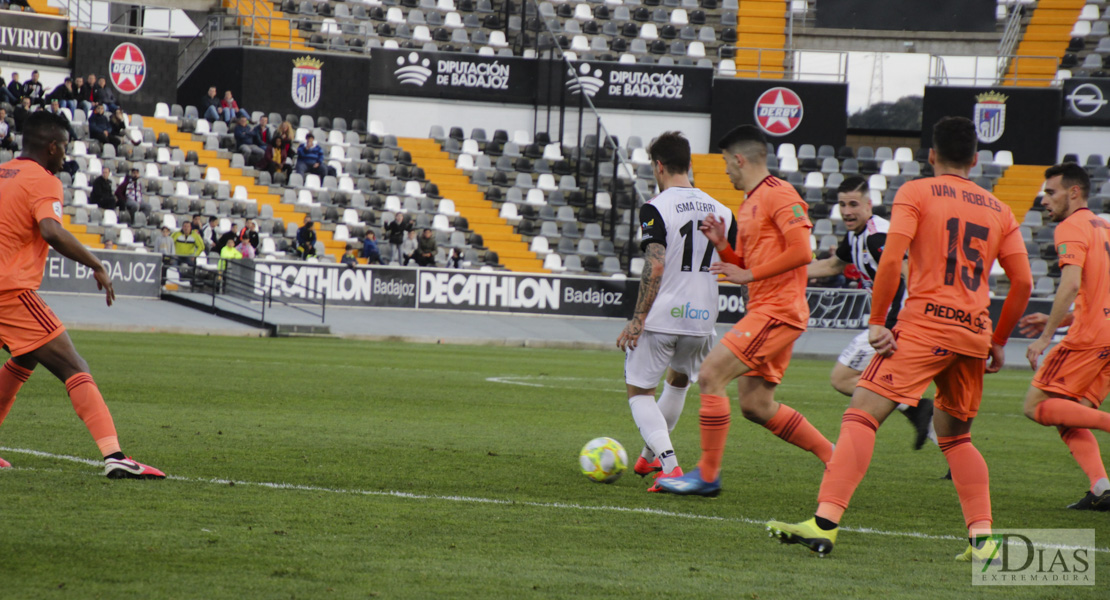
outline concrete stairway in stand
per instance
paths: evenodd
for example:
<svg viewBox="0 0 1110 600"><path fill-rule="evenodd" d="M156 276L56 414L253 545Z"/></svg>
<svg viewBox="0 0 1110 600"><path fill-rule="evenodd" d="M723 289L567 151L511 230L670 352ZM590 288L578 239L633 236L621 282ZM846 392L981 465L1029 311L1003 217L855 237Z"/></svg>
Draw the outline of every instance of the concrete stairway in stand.
<svg viewBox="0 0 1110 600"><path fill-rule="evenodd" d="M414 163L423 169L429 182L436 184L442 197L454 201L457 212L467 220L470 229L482 236L483 244L490 250L497 253L499 261L507 270L521 272L545 272L542 263L535 253L531 252L521 236L514 232L512 226L499 216L499 212L484 196L478 187L471 183L464 172L456 168L449 154L443 151L435 140L420 138L398 138L398 144L411 153Z"/></svg>
<svg viewBox="0 0 1110 600"><path fill-rule="evenodd" d="M735 213L736 209L743 203L745 196L743 192L734 189L725 172L725 164L721 154L693 154L692 158L693 182L695 186L708 194L729 208Z"/></svg>

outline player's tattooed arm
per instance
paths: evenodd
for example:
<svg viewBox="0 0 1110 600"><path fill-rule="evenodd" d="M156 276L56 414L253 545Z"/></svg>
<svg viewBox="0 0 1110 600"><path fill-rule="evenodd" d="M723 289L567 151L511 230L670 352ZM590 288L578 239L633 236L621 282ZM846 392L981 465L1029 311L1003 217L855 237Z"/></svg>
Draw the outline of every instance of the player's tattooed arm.
<svg viewBox="0 0 1110 600"><path fill-rule="evenodd" d="M663 274L666 248L662 244L650 243L645 250L645 264L641 277L638 297L633 316L622 331L617 341L617 346L623 350L636 347L638 339L643 331L644 321L652 306L658 294Z"/></svg>

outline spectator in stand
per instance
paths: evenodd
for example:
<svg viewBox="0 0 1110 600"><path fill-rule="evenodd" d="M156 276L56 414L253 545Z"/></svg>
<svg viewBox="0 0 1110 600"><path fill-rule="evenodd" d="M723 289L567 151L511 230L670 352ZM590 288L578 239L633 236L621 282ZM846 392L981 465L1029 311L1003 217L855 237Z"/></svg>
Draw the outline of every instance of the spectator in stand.
<svg viewBox="0 0 1110 600"><path fill-rule="evenodd" d="M73 86L73 80L67 76L64 81L53 89L47 97L47 100L58 100L61 106L69 109L71 113L75 113L77 109L76 91Z"/></svg>
<svg viewBox="0 0 1110 600"><path fill-rule="evenodd" d="M348 245L344 254L341 259L341 262L351 268L357 267L358 259L356 249Z"/></svg>
<svg viewBox="0 0 1110 600"><path fill-rule="evenodd" d="M238 244L238 236L234 227L225 232L218 238L214 244L214 248L218 248L221 250L226 247L228 241L232 241L234 246Z"/></svg>
<svg viewBox="0 0 1110 600"><path fill-rule="evenodd" d="M413 260L418 248L418 242L416 238L416 231L410 229L400 248L399 262L401 266L407 266L410 260Z"/></svg>
<svg viewBox="0 0 1110 600"><path fill-rule="evenodd" d="M278 127L271 137L266 151L267 153L264 160L265 168L272 173L280 169L288 173L289 168L286 162L290 157L292 153L292 142L295 135L291 125L288 121L283 121Z"/></svg>
<svg viewBox="0 0 1110 600"><path fill-rule="evenodd" d="M249 166L256 166L260 164L264 157L263 142L257 129L251 127L247 117L240 116L233 132L238 150L244 157L245 163Z"/></svg>
<svg viewBox="0 0 1110 600"><path fill-rule="evenodd" d="M231 90L227 90L223 98L220 103L221 111L221 117L230 125L235 118L241 117L245 117L249 119L249 113L239 107L235 99L233 98Z"/></svg>
<svg viewBox="0 0 1110 600"><path fill-rule="evenodd" d="M255 257L257 252L255 247L250 244L248 239L245 238L238 241L236 248L242 255L243 258L252 259Z"/></svg>
<svg viewBox="0 0 1110 600"><path fill-rule="evenodd" d="M215 121L221 118L222 111L220 104L220 100L217 96L217 90L215 86L211 86L208 90L206 94L202 100L198 109L208 121Z"/></svg>
<svg viewBox="0 0 1110 600"><path fill-rule="evenodd" d="M173 263L177 265L184 265L192 267L196 265L196 257L202 254L205 250L205 243L199 234L193 230L191 221L184 221L181 226L181 230L173 234L174 252L175 257Z"/></svg>
<svg viewBox="0 0 1110 600"><path fill-rule="evenodd" d="M391 258L403 266L405 262L406 253L403 252L402 246L406 240L408 232L412 230L412 223L405 221L403 213L397 212L393 221L385 225L385 229L387 234L387 240L391 247Z"/></svg>
<svg viewBox="0 0 1110 600"><path fill-rule="evenodd" d="M8 89L7 84L2 76L0 76L0 101L9 103L13 108L19 104L19 99L12 95Z"/></svg>
<svg viewBox="0 0 1110 600"><path fill-rule="evenodd" d="M105 105L99 104L93 109L93 113L88 117L89 136L102 144L111 144L118 147L119 140L113 141L110 134L112 129L111 123L105 112Z"/></svg>
<svg viewBox="0 0 1110 600"><path fill-rule="evenodd" d="M15 107L13 116L16 128L16 131L22 133L22 127L25 120L31 113L35 111L35 108L31 106L30 99L28 98L22 98L18 106Z"/></svg>
<svg viewBox="0 0 1110 600"><path fill-rule="evenodd" d="M381 255L376 240L376 234L372 231L367 231L363 244L361 253L361 257L367 259L369 264L381 264Z"/></svg>
<svg viewBox="0 0 1110 600"><path fill-rule="evenodd" d="M43 106L32 106L31 110L41 110L61 116L61 118L65 120L65 126L69 127L70 140L77 140L77 132L73 131L73 125L70 121L69 116L65 116L65 114L62 110L62 105L56 100L51 100L49 105ZM30 102L32 96L27 96L25 102Z"/></svg>
<svg viewBox="0 0 1110 600"><path fill-rule="evenodd" d="M34 70L31 75L31 79L24 84L23 89L24 96L30 97L33 105L42 106L45 102L45 92L44 87L39 79L40 75L38 70Z"/></svg>
<svg viewBox="0 0 1110 600"><path fill-rule="evenodd" d="M95 74L90 74L87 80L78 84L76 96L77 96L78 107L85 111L86 115L91 113L95 102L96 80Z"/></svg>
<svg viewBox="0 0 1110 600"><path fill-rule="evenodd" d="M448 259L447 263L447 267L450 268L458 269L462 268L463 255L460 248L454 248L451 255Z"/></svg>
<svg viewBox="0 0 1110 600"><path fill-rule="evenodd" d="M15 152L19 149L14 140L15 120L8 117L6 109L0 107L0 148Z"/></svg>
<svg viewBox="0 0 1110 600"><path fill-rule="evenodd" d="M242 259L243 255L235 246L234 238L229 238L221 249L220 252L220 260L218 266L219 270L222 271L226 270L227 262L229 260L235 260Z"/></svg>
<svg viewBox="0 0 1110 600"><path fill-rule="evenodd" d="M7 88L9 92L17 101L21 101L24 97L24 86L19 80L19 73L12 71L11 80L8 84Z"/></svg>
<svg viewBox="0 0 1110 600"><path fill-rule="evenodd" d="M108 167L104 167L100 176L93 181L91 194L89 199L92 204L97 206L104 210L115 209L117 204L116 198L113 194L114 185Z"/></svg>
<svg viewBox="0 0 1110 600"><path fill-rule="evenodd" d="M252 247L255 252L252 252L252 256L256 252L260 242L260 237L257 228L257 223L252 219L247 218L244 227L238 232L237 237L240 242L245 242Z"/></svg>
<svg viewBox="0 0 1110 600"><path fill-rule="evenodd" d="M432 229L425 228L421 236L418 240L418 245L417 250L413 258L418 266L435 266L437 250L437 243Z"/></svg>
<svg viewBox="0 0 1110 600"><path fill-rule="evenodd" d="M311 218L306 218L302 227L298 229L296 237L296 247L299 257L303 259L316 255L315 242L316 244L316 235L314 229L314 223Z"/></svg>
<svg viewBox="0 0 1110 600"><path fill-rule="evenodd" d="M138 167L133 166L115 191L116 205L117 211L127 210L133 219L135 214L141 207L143 203L143 196L142 183Z"/></svg>
<svg viewBox="0 0 1110 600"><path fill-rule="evenodd" d="M109 119L112 128L110 135L113 138L118 140L117 145L125 140L126 136L127 119L121 108L117 108L111 115Z"/></svg>
<svg viewBox="0 0 1110 600"><path fill-rule="evenodd" d="M100 78L94 94L94 101L107 107L108 112L113 112L119 108L114 92L107 86L107 82L105 78Z"/></svg>
<svg viewBox="0 0 1110 600"><path fill-rule="evenodd" d="M154 243L154 252L159 253L163 255L163 262L169 262L172 256L176 254L175 249L174 240L171 234L169 227L163 225L160 230L161 235L157 237Z"/></svg>
<svg viewBox="0 0 1110 600"><path fill-rule="evenodd" d="M216 245L218 221L218 217L214 216L210 216L200 229L200 234L206 245L206 249L211 249L222 248Z"/></svg>
<svg viewBox="0 0 1110 600"><path fill-rule="evenodd" d="M307 172L315 174L322 179L328 174L324 164L323 149L316 142L313 134L309 133L306 137L306 141L298 147L297 153L296 172L303 175Z"/></svg>

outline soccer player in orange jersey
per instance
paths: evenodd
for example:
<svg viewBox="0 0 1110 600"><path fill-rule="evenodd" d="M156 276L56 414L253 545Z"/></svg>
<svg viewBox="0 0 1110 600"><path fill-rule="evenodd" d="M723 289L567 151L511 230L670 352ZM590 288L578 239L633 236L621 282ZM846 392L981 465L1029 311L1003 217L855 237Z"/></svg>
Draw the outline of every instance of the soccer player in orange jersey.
<svg viewBox="0 0 1110 600"><path fill-rule="evenodd" d="M761 131L747 124L730 131L719 142L731 183L748 196L737 212L737 247L734 251L727 242L724 222L709 215L700 228L715 246L722 260L711 265L711 272L723 275L726 281L748 285L747 313L724 337L704 361L699 372L702 455L697 468L682 477L659 479L657 486L670 493L715 496L720 492L720 465L730 424L730 407L725 387L737 378L740 405L744 417L767 428L778 437L808 451L826 463L832 455L832 444L800 413L774 399L774 392L788 366L794 341L805 331L810 313L806 298L807 266L812 260L808 206L791 185L771 175L766 166L767 142Z"/></svg>
<svg viewBox="0 0 1110 600"><path fill-rule="evenodd" d="M970 430L980 402L984 372L995 373L1004 365L1003 347L1028 302L1032 285L1028 257L1016 222L1010 208L966 178L977 159L977 133L970 119L948 116L935 124L929 158L937 176L908 182L897 191L886 245L874 283L870 341L877 353L861 377L842 422L839 438L821 484L815 518L798 524L770 521L767 528L784 543L801 543L823 556L832 550L841 518L871 461L877 429L901 402L915 406L931 381L937 384L934 420L939 445L949 465L971 542L957 560L988 557L994 545L989 540L992 522L987 464L971 442ZM989 270L997 258L1012 283L993 334L989 313ZM899 282L902 257L909 250L908 294L893 333L883 325Z"/></svg>
<svg viewBox="0 0 1110 600"><path fill-rule="evenodd" d="M105 475L111 478L165 478L164 473L125 456L121 451L113 421L86 363L76 351L63 325L37 294L49 248L90 268L99 288L105 290L107 305L112 305L114 293L109 275L100 261L62 227L62 183L54 176L62 167L68 142L68 122L61 116L41 110L28 117L24 125L22 156L0 165L0 343L13 356L0 369L0 424L6 417L22 385L40 363L64 383L73 407L88 428L105 459Z"/></svg>
<svg viewBox="0 0 1110 600"><path fill-rule="evenodd" d="M1046 320L1023 319L1022 325L1036 320L1040 335L1027 349L1027 357L1033 369L1059 326L1071 324L1062 342L1049 353L1033 380L1025 401L1024 414L1041 425L1056 426L1062 439L1090 481L1090 489L1083 498L1067 507L1080 510L1110 511L1110 485L1097 441L1090 430L1096 428L1110 433L1110 414L1097 410L1110 389L1110 231L1110 225L1087 208L1090 183L1086 170L1074 163L1065 163L1046 170L1043 203L1050 218L1056 223L1055 236L1061 275L1051 313ZM1075 310L1069 319L1069 309L1074 301Z"/></svg>

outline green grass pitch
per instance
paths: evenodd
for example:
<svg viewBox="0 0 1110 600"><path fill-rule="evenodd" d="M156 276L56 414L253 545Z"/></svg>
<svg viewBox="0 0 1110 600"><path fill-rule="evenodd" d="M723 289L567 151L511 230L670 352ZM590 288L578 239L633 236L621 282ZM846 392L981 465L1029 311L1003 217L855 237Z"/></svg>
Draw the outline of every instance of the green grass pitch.
<svg viewBox="0 0 1110 600"><path fill-rule="evenodd" d="M770 540L760 523L771 518L802 520L812 513L823 467L816 459L735 414L724 463L722 495L712 499L646 494L647 483L629 472L613 485L592 484L577 471L577 451L587 440L603 434L621 440L633 458L642 445L624 395L620 352L391 344L322 339L260 339L76 332L73 336L110 405L126 452L178 478L165 481L108 481L95 466L64 457L99 458L90 436L73 413L61 383L41 368L25 386L0 432L0 454L17 468L0 472L0 599L47 598L737 598L1105 598L1110 585L1110 553L1097 554L1096 587L971 587L970 566L952 560L964 548L962 516L940 452L934 445L914 453L909 423L897 414L879 431L874 461L846 516L835 551L826 558ZM1096 545L1110 548L1110 514L1064 510L1084 493L1087 482L1054 431L1029 422L1019 413L1030 373L1009 371L990 377L973 438L990 465L996 527L1096 529ZM800 411L832 440L847 402L826 383L831 361L795 360L777 397ZM699 454L696 387L673 437L681 463L691 467Z"/></svg>

